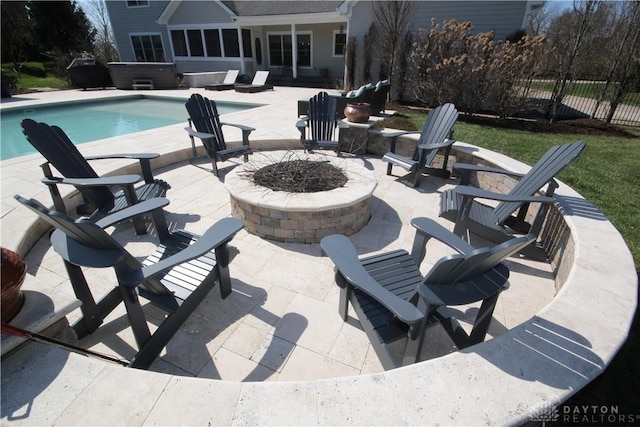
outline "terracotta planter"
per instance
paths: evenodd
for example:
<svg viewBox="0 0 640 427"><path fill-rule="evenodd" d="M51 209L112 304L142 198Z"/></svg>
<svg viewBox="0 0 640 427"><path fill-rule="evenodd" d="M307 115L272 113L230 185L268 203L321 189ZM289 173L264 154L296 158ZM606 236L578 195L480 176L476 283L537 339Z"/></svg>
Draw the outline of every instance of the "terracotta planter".
<svg viewBox="0 0 640 427"><path fill-rule="evenodd" d="M368 103L348 103L346 106L344 111L345 117L349 122L358 123L364 123L368 121L371 113L370 104Z"/></svg>
<svg viewBox="0 0 640 427"><path fill-rule="evenodd" d="M1 247L1 262L0 266L1 272L1 320L4 324L8 322L21 310L25 298L20 290L26 274L26 266L21 256L15 252Z"/></svg>

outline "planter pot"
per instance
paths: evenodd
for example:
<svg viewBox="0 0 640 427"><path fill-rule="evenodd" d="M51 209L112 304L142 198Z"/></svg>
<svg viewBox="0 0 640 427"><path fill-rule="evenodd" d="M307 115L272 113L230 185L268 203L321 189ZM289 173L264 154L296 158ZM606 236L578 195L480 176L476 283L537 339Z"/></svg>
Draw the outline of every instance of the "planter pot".
<svg viewBox="0 0 640 427"><path fill-rule="evenodd" d="M21 256L15 252L1 247L1 262L0 266L1 272L1 321L5 323L9 322L19 312L23 305L24 299L21 289L26 273L26 266Z"/></svg>
<svg viewBox="0 0 640 427"><path fill-rule="evenodd" d="M349 122L358 123L366 123L369 119L371 113L370 104L368 103L347 103L344 111L345 117Z"/></svg>

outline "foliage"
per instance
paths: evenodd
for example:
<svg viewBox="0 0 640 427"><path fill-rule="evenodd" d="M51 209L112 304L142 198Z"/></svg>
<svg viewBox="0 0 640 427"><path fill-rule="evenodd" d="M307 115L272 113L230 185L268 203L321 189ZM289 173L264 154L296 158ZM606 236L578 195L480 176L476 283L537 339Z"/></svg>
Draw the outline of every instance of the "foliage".
<svg viewBox="0 0 640 427"><path fill-rule="evenodd" d="M356 51L357 45L356 38L353 36L349 37L345 46L345 65L346 69L345 86L345 90L348 91L353 89L355 85L355 78L356 56Z"/></svg>
<svg viewBox="0 0 640 427"><path fill-rule="evenodd" d="M414 122L411 118L396 113L396 114L381 120L376 121L373 127L394 129L410 131L416 131L420 129L419 125Z"/></svg>
<svg viewBox="0 0 640 427"><path fill-rule="evenodd" d="M372 60L373 52L374 48L373 47L376 41L377 36L375 26L371 24L367 32L364 36L363 49L364 53L364 57L363 78L364 83L368 83L372 82L371 69Z"/></svg>
<svg viewBox="0 0 640 427"><path fill-rule="evenodd" d="M381 79L389 78L391 85L391 99L398 99L398 93L403 82L401 78L402 61L405 57L406 45L413 21L417 3L413 1L403 0L392 0L390 1L375 1L371 3L374 20L378 35L378 49L380 60L380 75Z"/></svg>
<svg viewBox="0 0 640 427"><path fill-rule="evenodd" d="M524 36L515 42L495 42L493 32L471 34L474 26L469 22L446 21L439 25L434 18L430 31L421 29L413 45L412 58L417 70L411 81L414 95L420 102L433 107L450 101L469 115L482 111L496 111L502 118L521 110L526 105L526 91L520 86L520 82L528 80L536 69L540 52L543 46L543 38Z"/></svg>
<svg viewBox="0 0 640 427"><path fill-rule="evenodd" d="M20 1L18 2L2 2L2 54L4 62L13 62L12 68L16 73L16 79L20 78L20 67L27 61L39 61L43 56L55 62L54 70L58 76L66 76L66 67L74 56L83 52L92 50L95 31L82 10L75 1Z"/></svg>

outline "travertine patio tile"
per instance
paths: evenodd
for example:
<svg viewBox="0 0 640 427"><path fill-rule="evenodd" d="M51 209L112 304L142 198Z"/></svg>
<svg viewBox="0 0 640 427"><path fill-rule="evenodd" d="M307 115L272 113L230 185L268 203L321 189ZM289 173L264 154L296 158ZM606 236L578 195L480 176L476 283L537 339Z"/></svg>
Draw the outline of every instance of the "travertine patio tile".
<svg viewBox="0 0 640 427"><path fill-rule="evenodd" d="M358 321L352 318L344 322L335 342L329 354L330 358L357 369L360 370L366 358L369 341L367 337L363 332ZM338 316L337 309L336 316Z"/></svg>
<svg viewBox="0 0 640 427"><path fill-rule="evenodd" d="M328 355L334 344L343 322L339 316L327 316L327 312L331 312L335 310L335 306L330 306L325 303L306 296L302 294L298 294L293 300L288 309L288 314L283 317L276 327L275 335L289 341L305 347L310 350L315 351L323 355Z"/></svg>
<svg viewBox="0 0 640 427"><path fill-rule="evenodd" d="M202 389L203 381L199 379L173 377L161 394L156 403L142 425L147 426L188 425L196 426L217 425L230 425L235 411L235 405L239 397L242 385L234 382L216 383L211 382ZM188 408L188 410L179 411L175 408Z"/></svg>
<svg viewBox="0 0 640 427"><path fill-rule="evenodd" d="M345 364L326 356L324 356L300 346L296 346L282 370L277 381L302 380L310 380L358 375L360 370Z"/></svg>
<svg viewBox="0 0 640 427"><path fill-rule="evenodd" d="M260 346L252 356L251 360L272 370L280 372L294 348L295 348L295 343L278 337L271 334L268 334L263 341Z"/></svg>
<svg viewBox="0 0 640 427"><path fill-rule="evenodd" d="M238 354L223 347L218 350L214 355L212 360L206 364L204 368L197 374L198 378L221 379L228 381L250 382L257 381L275 381L279 376L278 372Z"/></svg>

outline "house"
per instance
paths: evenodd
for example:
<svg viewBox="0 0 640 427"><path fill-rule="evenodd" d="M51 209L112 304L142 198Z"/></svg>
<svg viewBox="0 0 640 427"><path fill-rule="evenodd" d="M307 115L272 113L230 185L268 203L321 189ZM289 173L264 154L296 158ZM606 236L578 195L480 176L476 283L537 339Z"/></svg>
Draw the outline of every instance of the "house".
<svg viewBox="0 0 640 427"><path fill-rule="evenodd" d="M362 42L372 22L372 1L357 0L335 1L265 1L124 0L106 2L121 62L172 62L176 64L178 73L220 71L239 69L242 74L251 75L260 70L269 70L273 79L285 78L292 82L307 79L343 80L345 73L344 45L351 36L355 37L357 45L356 71L363 62ZM503 39L509 34L524 27L531 13L544 2L515 0L511 1L421 1L417 3L412 30L430 27L432 17L440 22L451 19L473 22L475 32L494 30L497 39ZM375 52L371 75L377 76Z"/></svg>

